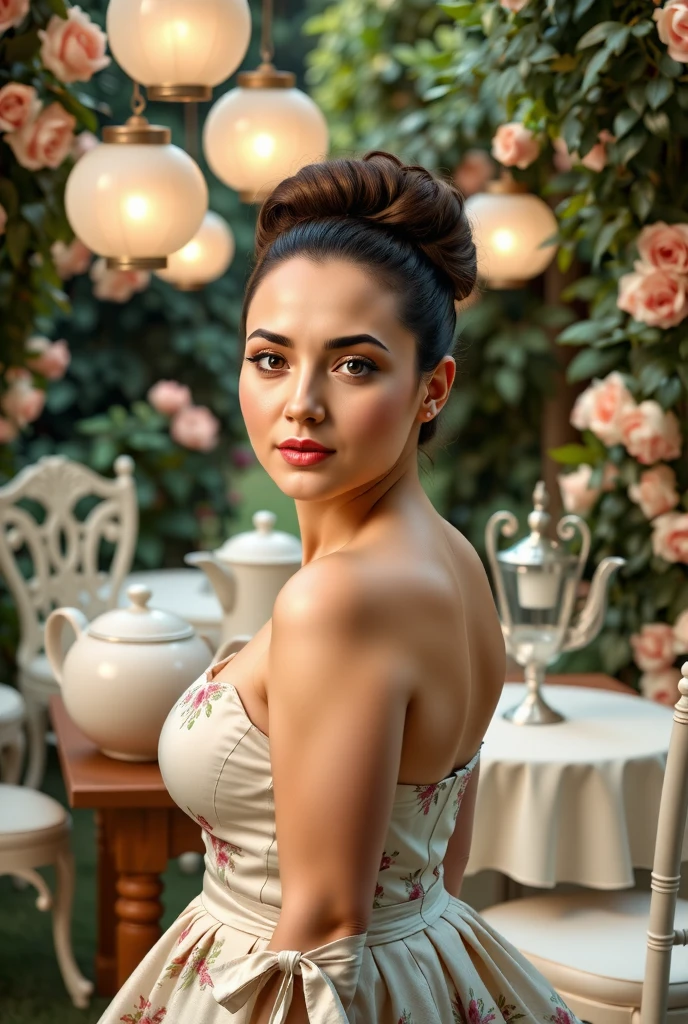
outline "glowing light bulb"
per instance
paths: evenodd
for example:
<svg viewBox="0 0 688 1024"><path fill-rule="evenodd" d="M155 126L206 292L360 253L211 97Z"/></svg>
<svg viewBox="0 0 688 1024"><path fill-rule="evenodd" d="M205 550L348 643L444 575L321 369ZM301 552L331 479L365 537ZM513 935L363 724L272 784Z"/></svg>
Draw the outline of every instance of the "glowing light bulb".
<svg viewBox="0 0 688 1024"><path fill-rule="evenodd" d="M273 155L275 148L275 142L274 138L266 133L260 133L254 137L253 146L256 155L262 158L267 159Z"/></svg>
<svg viewBox="0 0 688 1024"><path fill-rule="evenodd" d="M147 216L149 207L148 201L142 196L133 195L126 198L125 205L127 215L133 220L142 220Z"/></svg>
<svg viewBox="0 0 688 1024"><path fill-rule="evenodd" d="M504 253L510 252L516 246L516 237L509 229L500 229L493 232L491 238L493 247Z"/></svg>

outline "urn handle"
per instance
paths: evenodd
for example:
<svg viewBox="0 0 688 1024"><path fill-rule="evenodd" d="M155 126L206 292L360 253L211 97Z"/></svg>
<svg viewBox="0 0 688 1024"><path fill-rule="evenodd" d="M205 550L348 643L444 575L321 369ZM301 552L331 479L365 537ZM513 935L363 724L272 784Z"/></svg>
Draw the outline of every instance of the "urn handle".
<svg viewBox="0 0 688 1024"><path fill-rule="evenodd" d="M79 609L72 607L56 608L48 617L45 627L45 651L54 676L58 683L62 686L62 669L65 656L62 643L62 634L65 621L69 622L79 639L88 626L88 619Z"/></svg>

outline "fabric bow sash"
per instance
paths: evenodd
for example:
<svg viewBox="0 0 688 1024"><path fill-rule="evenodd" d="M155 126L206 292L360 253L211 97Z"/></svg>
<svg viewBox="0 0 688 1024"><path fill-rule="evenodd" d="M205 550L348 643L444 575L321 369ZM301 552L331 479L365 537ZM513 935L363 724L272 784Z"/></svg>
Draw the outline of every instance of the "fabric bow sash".
<svg viewBox="0 0 688 1024"><path fill-rule="evenodd" d="M350 936L343 936L306 953L290 950L277 951L266 949L244 954L225 963L213 971L213 996L220 1005L236 1013L263 985L277 969L285 975L280 984L268 1024L284 1024L292 1000L295 974L302 975L304 996L310 1024L349 1024L345 1007L350 1005L357 986L366 938L366 932Z"/></svg>

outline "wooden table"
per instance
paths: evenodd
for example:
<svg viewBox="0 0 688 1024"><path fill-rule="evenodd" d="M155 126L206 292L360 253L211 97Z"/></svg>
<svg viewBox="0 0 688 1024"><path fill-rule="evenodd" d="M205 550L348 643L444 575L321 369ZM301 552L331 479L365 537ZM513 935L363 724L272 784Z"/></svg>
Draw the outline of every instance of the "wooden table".
<svg viewBox="0 0 688 1024"><path fill-rule="evenodd" d="M166 869L168 860L188 851L204 852L200 828L172 800L164 786L157 763L132 763L114 760L102 754L72 721L59 695L51 697L50 708L67 795L71 808L90 808L96 812L97 834L98 922L95 969L97 993L113 996L161 935L160 920L163 910L159 897L162 890L160 875ZM547 683L576 685L633 693L628 687L605 674L548 675ZM519 680L519 673L509 671L509 680Z"/></svg>
<svg viewBox="0 0 688 1024"><path fill-rule="evenodd" d="M97 834L97 895L98 917L95 968L96 990L100 995L114 995L161 935L160 919L164 909L159 899L163 887L159 876L167 868L168 860L188 851L205 852L199 826L173 802L165 788L157 762L137 763L118 761L103 755L72 721L65 708L60 695L50 699L50 711L68 800L71 807L95 809Z"/></svg>

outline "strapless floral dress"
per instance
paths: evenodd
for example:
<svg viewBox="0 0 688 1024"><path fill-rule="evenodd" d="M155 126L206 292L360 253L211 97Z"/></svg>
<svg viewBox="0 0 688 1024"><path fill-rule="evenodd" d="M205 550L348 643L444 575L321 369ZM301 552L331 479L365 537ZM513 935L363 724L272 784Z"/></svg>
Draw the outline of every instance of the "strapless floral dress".
<svg viewBox="0 0 688 1024"><path fill-rule="evenodd" d="M172 797L202 828L206 851L202 891L184 910L123 985L98 1024L249 1024L258 988L275 970L284 974L270 1024L282 1024L287 1015L295 973L301 975L310 1024L489 1024L503 1021L536 1024L580 1024L542 975L474 910L444 889L442 863L464 793L479 754L464 768L431 785L398 784L374 894L368 933L336 940L314 950L273 952L266 949L280 914L281 897L271 772L269 738L250 722L236 689L228 682L214 679L221 663L190 686L171 711L161 733L159 753L161 771Z"/></svg>

